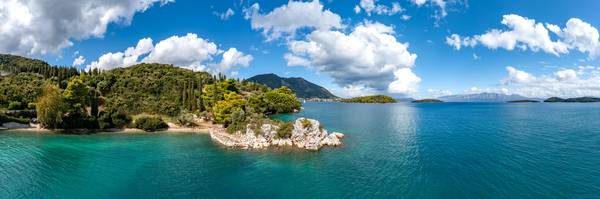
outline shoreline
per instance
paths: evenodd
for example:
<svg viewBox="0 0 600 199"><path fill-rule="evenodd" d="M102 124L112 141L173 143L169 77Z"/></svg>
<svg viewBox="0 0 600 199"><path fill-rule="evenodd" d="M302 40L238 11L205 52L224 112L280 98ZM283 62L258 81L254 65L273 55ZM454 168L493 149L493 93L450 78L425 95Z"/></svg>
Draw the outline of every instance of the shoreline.
<svg viewBox="0 0 600 199"><path fill-rule="evenodd" d="M222 125L205 122L195 127L180 127L169 122L169 128L159 130L150 132L135 128L111 129L97 130L99 129L72 129L68 130L60 129L46 129L34 124L30 124L28 128L18 127L7 129L1 131L16 132L24 132L44 134L63 134L80 135L103 134L148 134L165 133L169 134L188 133L209 135L212 141L220 145L228 148L255 149L280 148L296 148L311 151L317 151L324 147L334 147L342 145L341 140L345 135L336 131L330 133L326 130L321 128L320 124L317 120L305 118L298 118L288 127L284 137L279 137L280 132L279 129L284 127L272 124L263 124L257 129L253 129L248 126L244 131L240 131L233 133L228 133Z"/></svg>
<svg viewBox="0 0 600 199"><path fill-rule="evenodd" d="M139 133L162 133L160 132L169 133L194 133L209 134L209 129L213 126L211 123L210 127L202 126L201 128L183 127L170 127L166 129L163 129L152 132L148 132L143 130L134 128L112 129L98 130L100 129L75 129L71 130L57 129L51 129L41 128L34 125L28 128L8 128L0 129L0 132L4 131L15 132L21 132L42 133L65 134L89 134L112 133L120 134Z"/></svg>

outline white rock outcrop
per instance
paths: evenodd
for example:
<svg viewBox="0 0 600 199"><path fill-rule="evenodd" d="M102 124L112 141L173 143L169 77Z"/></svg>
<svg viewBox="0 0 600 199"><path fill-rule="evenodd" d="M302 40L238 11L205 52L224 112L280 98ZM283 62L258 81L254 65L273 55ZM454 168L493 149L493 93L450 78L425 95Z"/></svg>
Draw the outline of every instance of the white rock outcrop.
<svg viewBox="0 0 600 199"><path fill-rule="evenodd" d="M233 134L227 133L223 127L217 126L210 129L211 138L216 141L225 146L246 149L260 149L267 148L271 146L280 147L289 147L294 146L298 148L314 151L318 150L324 146L337 146L342 144L341 140L344 136L344 134L336 132L328 134L327 130L321 128L319 121L313 119L303 118L299 118L293 122L293 127L290 136L281 138L278 134L279 126L271 124L262 124L258 132L257 132L248 126L245 132L237 132Z"/></svg>

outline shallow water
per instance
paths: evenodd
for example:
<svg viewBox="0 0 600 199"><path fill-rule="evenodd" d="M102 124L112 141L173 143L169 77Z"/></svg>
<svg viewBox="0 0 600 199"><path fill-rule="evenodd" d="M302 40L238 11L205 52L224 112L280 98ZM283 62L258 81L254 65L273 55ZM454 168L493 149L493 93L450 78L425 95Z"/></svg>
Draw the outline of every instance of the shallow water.
<svg viewBox="0 0 600 199"><path fill-rule="evenodd" d="M236 197L265 198L519 198L600 198L600 104L508 104L470 103L412 104L408 103L384 104L306 103L302 113L277 117L286 120L304 116L318 119L327 129L345 133L344 146L336 148L325 148L317 153L285 150L266 151L248 151L225 149L212 142L207 134L149 134L50 135L30 133L0 132L0 198L229 198Z"/></svg>

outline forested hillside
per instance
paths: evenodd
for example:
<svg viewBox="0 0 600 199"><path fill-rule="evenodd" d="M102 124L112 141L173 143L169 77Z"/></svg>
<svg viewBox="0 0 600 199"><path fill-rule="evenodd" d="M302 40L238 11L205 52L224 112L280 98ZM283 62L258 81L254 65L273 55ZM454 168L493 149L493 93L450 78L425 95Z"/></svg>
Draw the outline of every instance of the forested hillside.
<svg viewBox="0 0 600 199"><path fill-rule="evenodd" d="M393 98L389 96L381 95L374 95L370 96L364 96L351 98L343 99L342 98L341 102L348 103L396 103L397 101Z"/></svg>
<svg viewBox="0 0 600 199"><path fill-rule="evenodd" d="M19 56L4 54L0 54L0 71L11 74L30 73L34 73L42 75L45 78L50 78L54 77L60 80L68 79L73 76L78 75L78 71L72 67L63 67L51 66L45 62L40 60L23 57Z"/></svg>
<svg viewBox="0 0 600 199"><path fill-rule="evenodd" d="M44 127L69 129L76 128L100 129L109 128L122 128L131 122L132 116L143 114L156 116L143 122L161 123L164 118L174 118L184 125L194 116L203 116L210 120L223 125L233 131L241 129L254 120L260 120L271 114L285 113L300 109L301 104L297 101L293 91L287 88L271 89L263 85L250 82L242 82L232 79L228 79L223 75L214 75L204 72L196 72L171 65L161 64L141 64L125 68L121 68L105 71L92 70L79 74L66 71L71 75L64 83L51 72L48 76L38 73L40 68L45 68L43 71L63 71L64 68L48 66L41 61L14 56L14 61L5 61L3 67L10 68L10 75L0 77L0 107L19 110L28 109L36 109L37 118ZM4 56L3 60L11 60Z"/></svg>

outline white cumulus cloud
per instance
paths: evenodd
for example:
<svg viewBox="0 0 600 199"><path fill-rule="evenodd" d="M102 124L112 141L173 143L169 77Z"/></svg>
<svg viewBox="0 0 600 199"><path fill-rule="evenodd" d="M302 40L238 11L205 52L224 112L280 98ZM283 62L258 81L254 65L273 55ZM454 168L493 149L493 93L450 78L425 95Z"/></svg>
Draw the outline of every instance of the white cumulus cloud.
<svg viewBox="0 0 600 199"><path fill-rule="evenodd" d="M86 66L86 70L95 69L108 70L119 67L126 67L140 63L158 63L169 64L197 71L207 71L212 73L221 72L227 72L232 68L238 66L248 66L254 57L247 55L239 51L235 48L230 48L226 51L220 50L216 44L200 37L193 33L189 33L184 36L173 36L158 42L154 45L152 39L148 38L141 39L135 47L130 47L123 52L112 52L102 55L98 60L93 62ZM213 62L214 57L222 55L221 61L217 63Z"/></svg>
<svg viewBox="0 0 600 199"><path fill-rule="evenodd" d="M159 42L156 45L150 54L142 61L148 63L166 63L184 67L190 69L199 71L206 70L205 62L213 60L213 56L217 55L219 51L216 44L199 37L195 34L189 33L184 36L173 36Z"/></svg>
<svg viewBox="0 0 600 199"><path fill-rule="evenodd" d="M513 14L503 16L502 24L507 26L510 30L505 30L493 29L483 34L469 37L462 37L456 34L452 34L446 38L446 43L458 50L463 46L473 47L480 44L491 49L495 49L500 48L508 50L513 50L517 48L523 50L530 50L534 52L541 51L558 56L569 53L569 51L575 49L583 53L587 53L590 58L596 58L600 53L600 44L598 30L594 27L578 18L572 18L568 20L565 27L561 29L559 26L547 23L545 24L539 23L532 19ZM558 39L553 40L550 33L555 34Z"/></svg>
<svg viewBox="0 0 600 199"><path fill-rule="evenodd" d="M316 30L309 34L305 40L297 40L288 42L289 53L284 56L290 66L296 65L305 66L326 74L333 78L336 84L353 91L362 90L397 93L410 93L416 91L420 78L413 74L410 68L414 66L417 55L408 51L409 44L397 41L392 27L377 23L366 22L357 25L349 34L333 30Z"/></svg>
<svg viewBox="0 0 600 199"><path fill-rule="evenodd" d="M379 4L377 4L377 0L360 0L359 4L355 6L354 10L356 14L357 13L360 13L363 9L370 17L371 13L375 13L379 15L389 15L389 16L397 14L403 12L404 10L398 2L393 2L391 6L391 7L385 5Z"/></svg>
<svg viewBox="0 0 600 199"><path fill-rule="evenodd" d="M153 5L157 3L164 4L172 1L170 0L131 0L109 1L81 0L74 1L68 0L55 0L51 1L43 0L3 0L0 4L0 42L0 52L6 53L23 54L37 54L58 53L61 49L72 46L74 40L80 40L92 37L103 37L109 24L113 23L128 24L130 23L135 13L145 11Z"/></svg>
<svg viewBox="0 0 600 199"><path fill-rule="evenodd" d="M399 69L394 72L395 80L388 85L388 91L392 93L416 93L418 90L418 84L420 83L421 79L422 78L420 78L414 74L410 68L403 68Z"/></svg>
<svg viewBox="0 0 600 199"><path fill-rule="evenodd" d="M86 66L86 70L94 69L107 70L113 69L119 67L127 67L138 63L138 58L143 55L148 53L153 50L152 38L145 38L140 40L139 40L136 46L127 48L124 52L111 52L104 54L96 61L91 62L90 64Z"/></svg>
<svg viewBox="0 0 600 199"><path fill-rule="evenodd" d="M297 30L304 28L308 28L322 30L328 30L332 28L342 28L343 26L342 21L340 16L328 10L325 10L323 5L318 0L314 0L309 2L295 1L291 0L287 4L277 8L268 13L264 14L260 14L260 7L258 3L253 4L251 7L244 10L246 19L250 19L252 28L256 30L262 30L263 35L269 40L277 39L283 36L294 36Z"/></svg>
<svg viewBox="0 0 600 199"><path fill-rule="evenodd" d="M72 64L74 66L79 66L85 63L86 59L82 56L81 55L76 58L74 60Z"/></svg>
<svg viewBox="0 0 600 199"><path fill-rule="evenodd" d="M503 80L503 83L507 84L514 83L520 84L524 84L532 82L536 80L536 78L530 74L526 72L522 71L510 66L509 65L506 69L508 73L508 77Z"/></svg>
<svg viewBox="0 0 600 199"><path fill-rule="evenodd" d="M220 13L218 12L214 12L214 13L217 17L218 15L221 20L228 20L231 16L235 15L235 11L233 9L229 8L224 12Z"/></svg>
<svg viewBox="0 0 600 199"><path fill-rule="evenodd" d="M428 3L429 3L432 5L437 6L440 10L439 12L436 16L437 19L443 18L447 16L447 12L446 9L447 4L446 0L411 0L412 3L418 6L422 6Z"/></svg>
<svg viewBox="0 0 600 199"><path fill-rule="evenodd" d="M251 55L246 55L235 48L231 48L229 49L223 53L221 62L218 65L220 71L227 71L233 67L240 66L245 67L249 66L250 62L254 59Z"/></svg>

